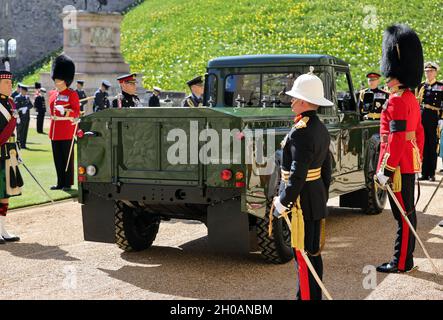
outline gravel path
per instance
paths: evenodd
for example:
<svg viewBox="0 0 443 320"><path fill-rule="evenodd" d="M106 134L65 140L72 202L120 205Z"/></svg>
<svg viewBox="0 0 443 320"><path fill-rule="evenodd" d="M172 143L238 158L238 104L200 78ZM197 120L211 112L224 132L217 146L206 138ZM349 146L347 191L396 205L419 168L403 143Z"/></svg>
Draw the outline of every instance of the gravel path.
<svg viewBox="0 0 443 320"><path fill-rule="evenodd" d="M22 242L0 246L0 300L11 299L293 299L295 284L294 264L272 265L265 263L257 253L246 256L231 256L212 253L208 248L205 225L190 221L178 221L162 222L158 236L152 248L141 253L124 253L112 244L83 242L81 211L80 204L70 201L54 205L15 211L9 214L8 227L21 236ZM367 216L354 211L334 208L327 222L327 243L323 253L325 270L324 282L334 299L443 299L443 276L435 277L420 247L416 248L415 257L420 270L404 275L382 275L374 272L375 266L389 259L392 251L395 228L394 221L388 209L378 216ZM425 215L421 212L437 183L422 184L422 195L418 207L419 233L443 274L443 228L436 226L443 218L443 189L440 190ZM338 204L338 199L332 199L330 205ZM367 267L370 275L362 273Z"/></svg>

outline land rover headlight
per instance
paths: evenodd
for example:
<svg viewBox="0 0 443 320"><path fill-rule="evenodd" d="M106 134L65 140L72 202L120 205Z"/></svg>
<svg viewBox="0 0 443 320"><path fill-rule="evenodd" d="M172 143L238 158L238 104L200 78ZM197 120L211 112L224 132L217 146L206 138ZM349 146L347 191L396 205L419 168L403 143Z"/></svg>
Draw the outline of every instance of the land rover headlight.
<svg viewBox="0 0 443 320"><path fill-rule="evenodd" d="M97 172L97 168L93 165L91 165L87 167L86 171L87 175L91 176L95 176Z"/></svg>

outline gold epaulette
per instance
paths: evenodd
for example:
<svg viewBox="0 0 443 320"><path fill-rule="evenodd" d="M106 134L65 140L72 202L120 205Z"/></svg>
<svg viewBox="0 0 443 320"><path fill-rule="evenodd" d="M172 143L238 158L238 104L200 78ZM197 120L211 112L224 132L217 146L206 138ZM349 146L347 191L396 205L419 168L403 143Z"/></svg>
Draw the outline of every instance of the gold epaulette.
<svg viewBox="0 0 443 320"><path fill-rule="evenodd" d="M298 129L306 128L307 126L308 120L309 122L309 117L305 116L296 123L294 124L293 128Z"/></svg>

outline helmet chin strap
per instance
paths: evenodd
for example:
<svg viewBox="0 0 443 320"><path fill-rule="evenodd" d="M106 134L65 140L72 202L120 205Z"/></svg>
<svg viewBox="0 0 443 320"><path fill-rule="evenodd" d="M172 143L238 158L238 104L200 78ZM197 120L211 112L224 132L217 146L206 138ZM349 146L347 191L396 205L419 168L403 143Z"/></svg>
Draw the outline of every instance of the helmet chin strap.
<svg viewBox="0 0 443 320"><path fill-rule="evenodd" d="M389 88L395 87L396 86L400 86L401 84L398 79L394 78L388 77L386 83Z"/></svg>

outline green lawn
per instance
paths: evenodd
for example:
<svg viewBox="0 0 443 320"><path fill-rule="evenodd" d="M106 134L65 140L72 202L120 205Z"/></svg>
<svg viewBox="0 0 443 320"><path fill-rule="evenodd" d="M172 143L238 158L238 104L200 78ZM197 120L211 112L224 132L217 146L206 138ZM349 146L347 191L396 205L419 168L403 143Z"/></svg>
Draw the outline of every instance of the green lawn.
<svg viewBox="0 0 443 320"><path fill-rule="evenodd" d="M77 196L77 179L75 176L75 180L74 190L69 193L61 191L53 191L49 190L50 186L56 184L56 173L52 155L52 150L50 141L47 135L37 134L36 128L30 128L28 136L27 149L21 151L22 157L24 162L41 184L48 192L54 200L59 200ZM10 208L16 208L49 202L50 201L47 197L34 181L23 166L20 166L20 171L22 174L25 184L23 188L21 196L10 198ZM30 120L35 122L35 119Z"/></svg>
<svg viewBox="0 0 443 320"><path fill-rule="evenodd" d="M378 71L381 52L381 43L383 30L392 23L406 23L417 31L423 43L426 60L435 60L443 64L443 25L440 20L443 15L443 7L439 1L425 1L413 0L399 4L395 3L389 4L382 0L364 1L301 0L297 1L265 0L238 0L234 1L210 0L183 1L179 0L150 0L144 2L126 14L122 24L122 52L126 61L130 64L133 72L140 72L144 74L143 84L147 88L157 85L170 90L186 90L185 82L198 74L204 74L207 61L217 56L252 54L285 53L322 53L334 55L350 63L355 85L366 82L364 76L369 70ZM33 83L37 78L37 73L25 79L25 83ZM49 63L42 70L49 71Z"/></svg>

